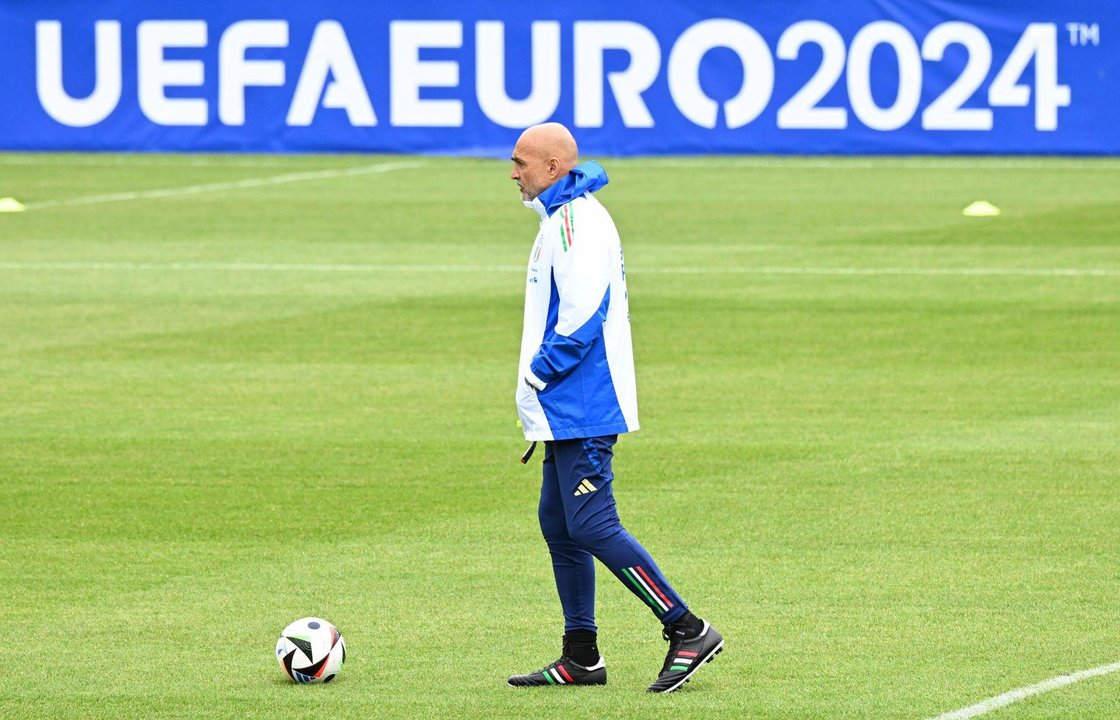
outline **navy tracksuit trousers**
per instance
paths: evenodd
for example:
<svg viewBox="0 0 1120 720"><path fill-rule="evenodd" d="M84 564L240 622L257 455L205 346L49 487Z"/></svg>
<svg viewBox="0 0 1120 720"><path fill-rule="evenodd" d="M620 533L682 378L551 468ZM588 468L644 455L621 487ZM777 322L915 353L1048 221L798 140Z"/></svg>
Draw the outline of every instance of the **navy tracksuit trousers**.
<svg viewBox="0 0 1120 720"><path fill-rule="evenodd" d="M669 584L647 551L623 527L616 512L611 464L616 435L602 437L546 442L539 510L540 525L551 554L557 588L565 617L565 631L580 630L598 631L594 622L595 570L593 558L597 558L665 624L679 619L687 610L685 603Z"/></svg>

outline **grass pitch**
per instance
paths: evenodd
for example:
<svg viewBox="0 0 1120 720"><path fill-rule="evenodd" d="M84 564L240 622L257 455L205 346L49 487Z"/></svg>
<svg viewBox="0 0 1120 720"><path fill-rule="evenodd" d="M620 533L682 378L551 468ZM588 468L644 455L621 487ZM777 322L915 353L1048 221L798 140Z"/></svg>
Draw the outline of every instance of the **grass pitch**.
<svg viewBox="0 0 1120 720"><path fill-rule="evenodd" d="M951 159L760 160L756 159L603 160L612 182L599 196L616 218L626 249L643 431L621 439L615 463L621 516L696 611L724 631L728 649L679 694L647 696L665 650L652 615L602 571L598 620L611 683L601 689L512 690L504 677L537 668L556 657L562 625L546 549L535 523L540 459L523 468L513 406L524 270L537 216L521 207L504 162L420 158L413 167L378 173L368 166L401 158L0 155L0 195L15 195L32 209L0 218L0 614L1 716L71 718L928 718L1047 678L1120 660L1120 168L1117 160ZM293 686L271 656L278 631L302 615L323 615L343 629L351 654L338 681L325 687ZM1120 673L1038 696L993 714L1005 719L1114 718L1120 713ZM1004 209L1001 218L963 219L960 208L982 198Z"/></svg>

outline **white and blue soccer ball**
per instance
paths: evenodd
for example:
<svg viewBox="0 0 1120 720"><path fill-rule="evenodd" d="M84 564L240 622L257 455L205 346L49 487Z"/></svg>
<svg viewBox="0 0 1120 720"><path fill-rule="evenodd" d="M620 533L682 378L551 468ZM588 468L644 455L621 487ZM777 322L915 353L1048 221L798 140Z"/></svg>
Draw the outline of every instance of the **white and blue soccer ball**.
<svg viewBox="0 0 1120 720"><path fill-rule="evenodd" d="M331 623L321 618L307 617L292 622L283 630L276 647L276 658L286 675L296 683L324 683L332 681L341 669L346 657L345 642L339 630Z"/></svg>

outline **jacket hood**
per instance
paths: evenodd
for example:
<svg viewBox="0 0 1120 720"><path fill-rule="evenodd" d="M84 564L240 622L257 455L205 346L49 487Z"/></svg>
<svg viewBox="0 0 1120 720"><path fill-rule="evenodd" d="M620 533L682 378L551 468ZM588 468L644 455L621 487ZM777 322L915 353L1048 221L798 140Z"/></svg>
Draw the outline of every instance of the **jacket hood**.
<svg viewBox="0 0 1120 720"><path fill-rule="evenodd" d="M566 175L540 194L537 198L549 217L565 204L587 193L595 192L608 184L609 180L604 168L595 161L591 160L579 164Z"/></svg>

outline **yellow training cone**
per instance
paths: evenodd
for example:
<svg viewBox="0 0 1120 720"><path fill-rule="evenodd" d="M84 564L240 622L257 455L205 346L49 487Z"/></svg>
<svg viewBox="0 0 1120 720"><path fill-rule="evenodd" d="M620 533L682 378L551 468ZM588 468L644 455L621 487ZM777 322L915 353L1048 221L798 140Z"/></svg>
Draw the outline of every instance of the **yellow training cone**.
<svg viewBox="0 0 1120 720"><path fill-rule="evenodd" d="M14 198L10 197L0 198L0 213L8 213L21 212L25 210L25 206L20 202Z"/></svg>
<svg viewBox="0 0 1120 720"><path fill-rule="evenodd" d="M989 202L984 200L980 200L972 203L962 210L962 214L967 217L992 217L1001 215L1001 210Z"/></svg>

